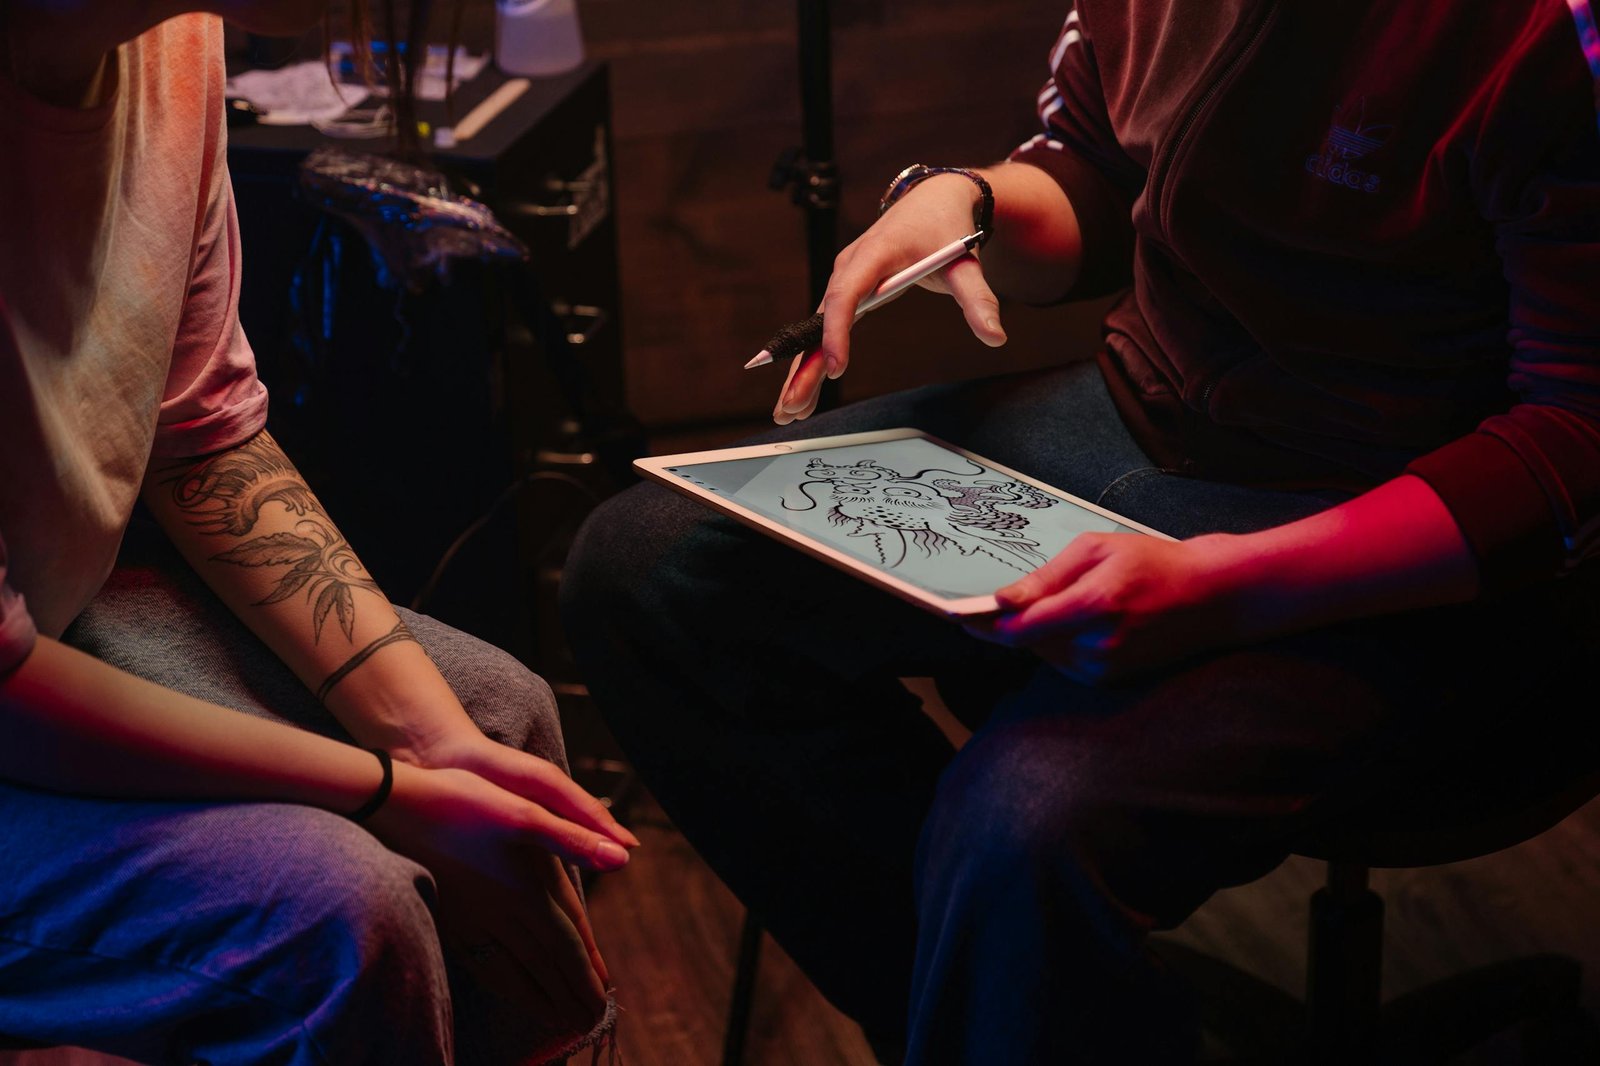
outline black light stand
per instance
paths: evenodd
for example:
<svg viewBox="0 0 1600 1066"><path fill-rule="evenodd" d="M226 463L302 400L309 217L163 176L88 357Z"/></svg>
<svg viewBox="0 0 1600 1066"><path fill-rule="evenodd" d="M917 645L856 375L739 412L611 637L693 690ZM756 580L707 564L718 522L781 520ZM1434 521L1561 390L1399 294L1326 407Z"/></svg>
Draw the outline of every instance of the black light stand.
<svg viewBox="0 0 1600 1066"><path fill-rule="evenodd" d="M774 165L768 184L775 190L789 189L792 201L805 211L807 256L811 306L816 307L823 298L837 249L838 211L840 182L834 157L831 76L831 25L829 0L798 0L798 47L802 124L802 146L786 150ZM747 911L741 930L723 1053L722 1066L740 1066L749 1023L763 931L760 921ZM838 382L824 379L819 407L826 408L837 405Z"/></svg>
<svg viewBox="0 0 1600 1066"><path fill-rule="evenodd" d="M831 24L829 0L798 0L798 55L801 98L802 146L786 150L775 163L768 182L774 190L789 189L792 201L805 212L807 261L811 307L815 308L823 298L838 245L839 175L834 157L831 76ZM837 402L837 383L825 380L820 407L831 407Z"/></svg>

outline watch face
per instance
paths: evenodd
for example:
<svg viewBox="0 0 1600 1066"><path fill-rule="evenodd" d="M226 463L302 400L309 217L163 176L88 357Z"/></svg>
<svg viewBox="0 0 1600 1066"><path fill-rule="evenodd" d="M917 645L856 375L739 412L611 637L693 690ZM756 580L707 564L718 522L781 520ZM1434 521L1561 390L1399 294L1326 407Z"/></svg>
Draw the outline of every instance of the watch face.
<svg viewBox="0 0 1600 1066"><path fill-rule="evenodd" d="M935 172L933 168L920 163L915 163L905 168L892 179L880 200L880 215L896 202L912 187L919 181Z"/></svg>

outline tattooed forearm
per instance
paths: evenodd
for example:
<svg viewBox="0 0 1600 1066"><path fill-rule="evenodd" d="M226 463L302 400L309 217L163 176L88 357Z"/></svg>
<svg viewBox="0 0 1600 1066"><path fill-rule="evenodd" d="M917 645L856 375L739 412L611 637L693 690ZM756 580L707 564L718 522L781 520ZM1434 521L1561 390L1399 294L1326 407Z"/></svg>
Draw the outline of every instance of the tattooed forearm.
<svg viewBox="0 0 1600 1066"><path fill-rule="evenodd" d="M401 620L391 631L373 641L354 655L331 674L316 690L316 697L319 702L324 701L331 690L350 673L358 667L377 651L391 644L406 641L416 643L416 639Z"/></svg>
<svg viewBox="0 0 1600 1066"><path fill-rule="evenodd" d="M274 587L256 606L277 604L304 590L306 602L312 605L313 637L319 643L327 616L334 615L347 641L354 641L355 613L353 591L362 590L382 594L286 455L265 431L245 444L192 465L171 466L163 484L170 486L173 504L189 523L206 534L250 538L210 557L213 561L249 568L286 567ZM298 519L291 530L248 537L258 527L264 507L275 501Z"/></svg>
<svg viewBox="0 0 1600 1066"><path fill-rule="evenodd" d="M173 502L191 524L207 533L243 536L253 529L265 504L276 501L297 515L323 513L319 503L291 461L268 432L262 431L245 444L192 465L182 464L168 469L174 475L163 480L171 489Z"/></svg>
<svg viewBox="0 0 1600 1066"><path fill-rule="evenodd" d="M323 626L329 614L334 613L347 640L354 640L354 590L361 589L378 593L378 586L369 576L337 529L321 515L312 515L296 523L294 532L281 532L248 539L234 548L212 556L212 560L247 567L289 566L288 570L277 578L277 586L255 606L278 604L303 589L308 603L313 603L314 640L320 642Z"/></svg>

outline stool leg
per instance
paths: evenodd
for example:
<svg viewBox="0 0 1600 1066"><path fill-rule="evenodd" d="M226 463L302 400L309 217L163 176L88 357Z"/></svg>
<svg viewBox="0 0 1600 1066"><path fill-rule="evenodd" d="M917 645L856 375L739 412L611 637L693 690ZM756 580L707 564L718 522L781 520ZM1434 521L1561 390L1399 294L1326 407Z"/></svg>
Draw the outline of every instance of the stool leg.
<svg viewBox="0 0 1600 1066"><path fill-rule="evenodd" d="M741 930L732 992L726 1029L722 1062L723 1066L742 1066L744 1045L749 1023L759 962L763 927L747 910Z"/></svg>
<svg viewBox="0 0 1600 1066"><path fill-rule="evenodd" d="M1316 1063L1341 1064L1376 1061L1380 996L1383 900L1367 886L1367 867L1330 862L1327 886L1313 894L1311 901L1306 1006L1312 1058Z"/></svg>

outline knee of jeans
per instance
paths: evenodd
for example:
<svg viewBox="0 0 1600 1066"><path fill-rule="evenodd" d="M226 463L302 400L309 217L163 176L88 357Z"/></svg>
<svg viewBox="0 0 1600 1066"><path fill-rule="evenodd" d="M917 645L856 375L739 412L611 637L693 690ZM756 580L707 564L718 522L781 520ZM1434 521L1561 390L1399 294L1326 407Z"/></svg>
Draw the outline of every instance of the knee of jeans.
<svg viewBox="0 0 1600 1066"><path fill-rule="evenodd" d="M541 677L517 663L517 668L509 673L499 695L510 721L498 730L484 730L492 737L504 743L566 767L565 748L556 699L550 685Z"/></svg>
<svg viewBox="0 0 1600 1066"><path fill-rule="evenodd" d="M550 685L511 654L488 643L469 638L471 644L455 650L444 667L451 686L471 718L483 733L499 743L540 756L565 767L563 741L557 703Z"/></svg>
<svg viewBox="0 0 1600 1066"><path fill-rule="evenodd" d="M272 860L266 873L268 902L249 930L266 956L251 986L303 1021L299 1030L318 1044L326 1061L372 1061L373 1048L405 1046L448 1054L452 1010L446 965L434 917L435 887L426 869L388 849L363 829L334 814L310 808L273 807L258 835ZM406 1061L427 1061L428 1053L408 1049Z"/></svg>
<svg viewBox="0 0 1600 1066"><path fill-rule="evenodd" d="M605 603L615 596L628 597L636 575L632 562L641 541L650 535L645 508L636 505L641 493L636 488L607 499L591 513L580 528L562 569L561 596L563 607Z"/></svg>
<svg viewBox="0 0 1600 1066"><path fill-rule="evenodd" d="M606 501L591 514L581 528L563 568L560 593L562 617L580 659L588 646L602 643L620 634L650 632L671 621L681 607L692 607L701 593L699 580L709 574L718 577L716 551L706 552L707 544L720 544L719 536L706 527L714 513L698 503L656 485L638 485Z"/></svg>
<svg viewBox="0 0 1600 1066"><path fill-rule="evenodd" d="M260 873L264 912L248 920L259 926L265 943L276 943L307 986L323 988L325 997L343 997L356 987L381 987L398 981L443 982L443 961L433 914L435 888L430 874L422 866L389 850L365 830L334 814L313 808L283 805L237 808L248 824L238 827L270 861Z"/></svg>
<svg viewBox="0 0 1600 1066"><path fill-rule="evenodd" d="M1086 852L1108 810L1108 800L1095 785L1093 773L1071 765L1053 765L1050 751L1031 750L1027 745L992 741L979 734L962 749L940 780L935 799L922 833L921 867L946 875L958 868L964 877L1001 884L1020 877L1032 879L1040 870Z"/></svg>

